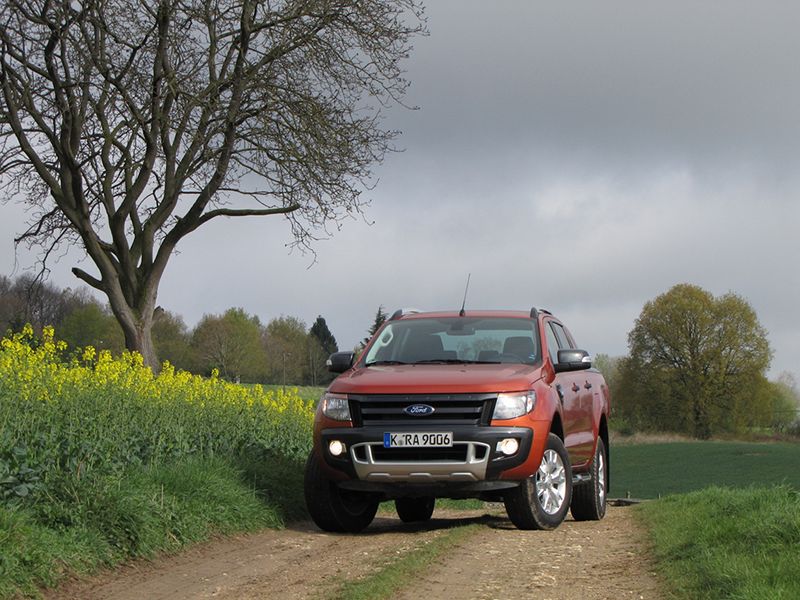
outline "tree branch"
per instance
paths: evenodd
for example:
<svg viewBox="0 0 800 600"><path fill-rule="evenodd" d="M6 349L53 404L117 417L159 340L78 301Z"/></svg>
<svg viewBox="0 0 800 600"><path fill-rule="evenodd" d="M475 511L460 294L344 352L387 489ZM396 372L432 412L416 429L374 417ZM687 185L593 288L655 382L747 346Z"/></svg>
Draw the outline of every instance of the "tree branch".
<svg viewBox="0 0 800 600"><path fill-rule="evenodd" d="M70 270L78 279L80 279L92 287L101 291L105 292L105 289L103 285L102 281L90 275L86 272L79 268L75 267Z"/></svg>
<svg viewBox="0 0 800 600"><path fill-rule="evenodd" d="M280 207L265 209L216 209L205 214L198 220L196 228L214 218L222 216L229 217L256 216L266 216L278 214L287 214L298 210L302 207L298 204L294 204L286 207Z"/></svg>

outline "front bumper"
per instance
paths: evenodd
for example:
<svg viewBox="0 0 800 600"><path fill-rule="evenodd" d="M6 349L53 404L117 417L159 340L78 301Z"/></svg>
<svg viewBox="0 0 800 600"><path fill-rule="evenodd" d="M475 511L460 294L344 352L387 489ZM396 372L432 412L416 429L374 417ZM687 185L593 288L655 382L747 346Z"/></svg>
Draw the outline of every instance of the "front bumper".
<svg viewBox="0 0 800 600"><path fill-rule="evenodd" d="M434 428L399 426L348 428L330 428L321 430L321 450L326 463L329 467L347 476L354 483L345 487L364 488L392 486L398 484L424 485L442 487L497 488L489 482L499 479L501 472L522 465L528 457L532 446L533 429L521 427L488 427L438 425ZM387 449L383 445L384 433L389 431L393 433L402 432L447 431L453 433L453 448ZM519 442L519 449L514 455L507 456L497 451L497 443L506 438L516 438ZM329 451L329 444L334 439L345 444L346 452L339 456L332 456ZM508 487L508 483L497 482L500 487ZM362 482L367 485L360 485L355 482Z"/></svg>

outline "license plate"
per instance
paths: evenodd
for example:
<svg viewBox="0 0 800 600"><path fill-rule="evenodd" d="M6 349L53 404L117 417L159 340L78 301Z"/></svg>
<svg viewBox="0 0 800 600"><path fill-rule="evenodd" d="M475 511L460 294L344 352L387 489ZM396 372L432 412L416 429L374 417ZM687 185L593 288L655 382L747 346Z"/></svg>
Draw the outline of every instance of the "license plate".
<svg viewBox="0 0 800 600"><path fill-rule="evenodd" d="M386 432L384 434L383 447L388 448L413 447L451 447L453 444L453 436L452 432L404 432L396 433Z"/></svg>

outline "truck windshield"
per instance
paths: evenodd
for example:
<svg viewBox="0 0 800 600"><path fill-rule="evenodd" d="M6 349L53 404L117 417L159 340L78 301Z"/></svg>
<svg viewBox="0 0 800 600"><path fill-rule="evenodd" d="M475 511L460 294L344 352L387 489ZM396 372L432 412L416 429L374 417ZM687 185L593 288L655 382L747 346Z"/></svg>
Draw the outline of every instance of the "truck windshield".
<svg viewBox="0 0 800 600"><path fill-rule="evenodd" d="M495 317L481 318L459 317L442 318L416 318L388 323L381 331L366 355L365 366L372 366L393 364L508 363L533 364L541 360L536 323L529 319Z"/></svg>

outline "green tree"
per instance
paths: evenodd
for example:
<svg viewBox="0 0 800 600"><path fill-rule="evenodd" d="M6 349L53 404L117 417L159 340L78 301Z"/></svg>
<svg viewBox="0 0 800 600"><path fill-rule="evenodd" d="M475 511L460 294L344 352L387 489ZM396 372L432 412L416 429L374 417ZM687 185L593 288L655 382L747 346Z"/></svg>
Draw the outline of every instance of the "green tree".
<svg viewBox="0 0 800 600"><path fill-rule="evenodd" d="M118 356L125 348L122 330L111 312L96 302L90 302L82 306L74 309L64 320L56 332L57 336L73 348L82 348L90 345L99 350L107 349Z"/></svg>
<svg viewBox="0 0 800 600"><path fill-rule="evenodd" d="M791 373L784 372L779 375L778 380L769 382L769 405L771 410L770 419L770 425L775 431L784 432L797 423L800 416L800 395L795 378Z"/></svg>
<svg viewBox="0 0 800 600"><path fill-rule="evenodd" d="M338 345L335 338L329 329L325 320L322 316L318 316L309 331L308 342L308 358L306 383L315 386L329 383L335 376L327 370L326 362L331 353L338 352Z"/></svg>
<svg viewBox="0 0 800 600"><path fill-rule="evenodd" d="M709 438L715 431L736 429L752 423L759 410L758 398L764 391L764 374L770 363L771 353L765 330L759 323L755 312L745 300L731 292L717 298L698 286L679 284L646 304L628 337L631 356L621 366L622 392L626 397L622 405L641 426L687 432L699 438Z"/></svg>
<svg viewBox="0 0 800 600"><path fill-rule="evenodd" d="M410 39L425 29L418 0L194 0L125 0L83 1L16 0L0 3L0 171L7 197L23 198L30 206L30 224L16 241L42 246L45 260L62 244L82 247L95 272L73 267L73 275L105 294L124 332L127 348L140 352L151 367L159 367L151 335L159 285L178 243L198 228L218 218L282 215L288 220L296 245L308 247L317 231L363 210L360 192L373 183L371 169L389 151L398 132L382 128L381 109L400 100L408 85L400 64L410 51Z"/></svg>
<svg viewBox="0 0 800 600"><path fill-rule="evenodd" d="M308 356L308 336L305 323L296 317L287 316L272 319L267 325L264 342L266 347L269 380L274 383L284 385L291 384L295 385L305 383L307 374Z"/></svg>
<svg viewBox="0 0 800 600"><path fill-rule="evenodd" d="M329 329L325 320L322 316L318 316L314 323L309 330L309 334L317 339L322 350L328 355L329 355L338 351L338 346L335 338Z"/></svg>
<svg viewBox="0 0 800 600"><path fill-rule="evenodd" d="M163 361L168 361L178 369L191 370L196 363L191 344L191 336L186 325L181 316L171 312L164 310L159 307L155 312L152 332L154 345L158 356Z"/></svg>
<svg viewBox="0 0 800 600"><path fill-rule="evenodd" d="M388 316L384 309L383 305L380 305L378 308L372 324L368 330L368 336L363 339L361 343L362 348L366 346L373 336L383 324L386 320Z"/></svg>
<svg viewBox="0 0 800 600"><path fill-rule="evenodd" d="M249 315L241 308L230 308L222 315L204 315L193 332L191 344L198 362L195 369L207 374L213 369L218 369L222 377L231 381L241 381L254 382L262 380L265 372L266 356L261 342L262 336L262 327L258 317Z"/></svg>

